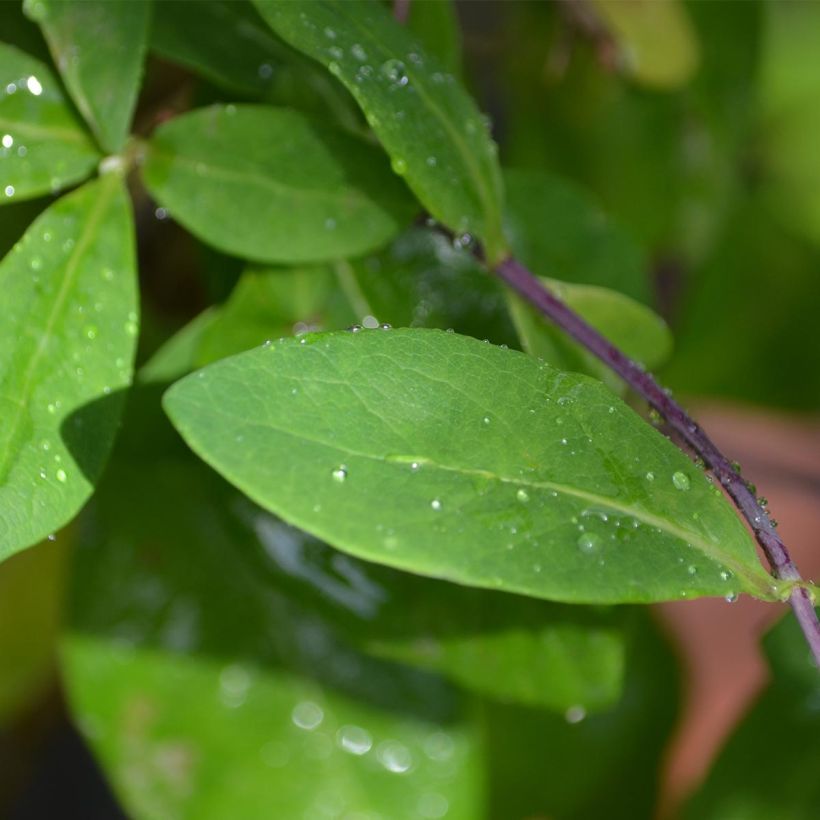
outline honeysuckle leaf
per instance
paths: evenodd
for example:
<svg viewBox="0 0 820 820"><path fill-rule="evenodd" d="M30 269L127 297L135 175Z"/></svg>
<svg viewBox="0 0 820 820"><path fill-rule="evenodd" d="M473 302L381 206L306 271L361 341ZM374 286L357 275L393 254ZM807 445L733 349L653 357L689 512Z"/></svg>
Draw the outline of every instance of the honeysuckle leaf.
<svg viewBox="0 0 820 820"><path fill-rule="evenodd" d="M139 91L147 42L151 3L126 0L25 0L26 13L38 23L48 43L53 57L67 88L78 108L91 127L103 149L109 152L117 152L124 146Z"/></svg>
<svg viewBox="0 0 820 820"><path fill-rule="evenodd" d="M90 494L106 460L119 421L123 389L130 383L137 331L137 303L133 223L123 179L111 173L61 199L41 214L0 264L0 290L4 295L3 332L0 336L0 404L3 423L0 427L0 559L39 541L72 518Z"/></svg>
<svg viewBox="0 0 820 820"><path fill-rule="evenodd" d="M101 157L92 140L67 103L56 79L46 65L8 44L0 43L0 204L6 204L57 191L84 178L94 169Z"/></svg>
<svg viewBox="0 0 820 820"><path fill-rule="evenodd" d="M395 21L383 5L367 0L336 2L329 0L255 0L255 5L276 33L295 47L323 64L346 85L365 113L372 128L391 157L394 170L401 175L428 211L436 218L458 233L466 232L480 237L490 261L497 261L508 252L502 231L502 187L495 146L477 107L458 82L435 57L427 53L414 35Z"/></svg>
<svg viewBox="0 0 820 820"><path fill-rule="evenodd" d="M320 125L292 110L252 105L219 105L182 115L160 127L150 141L143 171L148 189L173 217L204 241L225 252L257 261L294 263L324 261L371 250L389 240L411 220L417 206L403 184L390 171L386 157L369 143L326 125Z"/></svg>
<svg viewBox="0 0 820 820"><path fill-rule="evenodd" d="M754 543L723 496L681 452L599 383L557 370L526 355L449 333L420 330L374 330L301 337L224 360L181 380L165 395L165 409L192 449L259 504L346 552L416 573L567 602L640 602L745 592L767 599L782 594L757 559Z"/></svg>

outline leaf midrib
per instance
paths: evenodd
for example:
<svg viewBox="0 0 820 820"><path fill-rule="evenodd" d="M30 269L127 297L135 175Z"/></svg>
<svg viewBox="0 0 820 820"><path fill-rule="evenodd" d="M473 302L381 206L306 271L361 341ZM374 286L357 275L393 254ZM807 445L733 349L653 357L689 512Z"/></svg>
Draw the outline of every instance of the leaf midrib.
<svg viewBox="0 0 820 820"><path fill-rule="evenodd" d="M92 153L97 153L92 143L84 131L79 128L73 129L66 127L55 127L41 126L27 121L11 120L0 116L0 128L8 132L16 131L22 133L25 137L39 139L53 138L60 141L69 142L85 143Z"/></svg>

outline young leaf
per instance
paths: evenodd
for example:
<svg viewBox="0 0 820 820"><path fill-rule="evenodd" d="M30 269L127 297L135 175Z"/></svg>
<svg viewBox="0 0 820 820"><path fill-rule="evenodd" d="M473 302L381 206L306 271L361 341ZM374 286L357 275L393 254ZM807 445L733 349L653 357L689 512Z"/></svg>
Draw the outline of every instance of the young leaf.
<svg viewBox="0 0 820 820"><path fill-rule="evenodd" d="M363 701L358 695L334 690L296 672L135 648L121 641L72 636L63 647L64 670L72 711L130 817L152 818L193 817L209 820L267 817L432 817L475 818L481 815L481 744L477 729L455 715L438 721ZM399 682L383 675L376 679L384 688L395 688ZM398 806L407 807L407 813L396 815ZM351 658L330 659L352 664Z"/></svg>
<svg viewBox="0 0 820 820"><path fill-rule="evenodd" d="M806 648L805 639L793 617L789 615L784 618L763 641L771 670L771 681L728 741L704 784L691 800L683 817L693 820L733 820L737 818L760 820L777 817L783 820L810 820L815 817L820 801L820 781L817 776L820 765L820 681L817 668ZM771 783L781 784L777 790L772 790Z"/></svg>
<svg viewBox="0 0 820 820"><path fill-rule="evenodd" d="M545 285L624 352L647 368L653 368L665 361L671 351L672 337L667 325L647 307L616 291L594 286L575 285L544 279ZM519 297L509 294L510 309L525 351L561 369L585 373L600 379L619 395L625 392L625 384L603 363L563 333Z"/></svg>
<svg viewBox="0 0 820 820"><path fill-rule="evenodd" d="M66 103L57 80L45 65L12 46L0 42L0 205L49 193L53 193L86 177L99 162L100 156L91 139Z"/></svg>
<svg viewBox="0 0 820 820"><path fill-rule="evenodd" d="M121 390L130 383L137 328L137 305L133 229L129 205L122 180L113 173L87 185L51 206L34 223L0 265L0 290L4 295L4 331L0 339L0 401L4 421L0 429L0 559L39 541L73 517L90 494L105 461L117 427L122 399Z"/></svg>
<svg viewBox="0 0 820 820"><path fill-rule="evenodd" d="M374 331L306 336L224 360L175 384L166 395L165 406L178 430L197 453L261 505L341 549L370 560L470 585L492 587L568 602L639 602L747 592L763 598L777 597L769 575L758 562L753 541L721 494L675 446L655 431L599 383L546 366L525 355L444 332L418 330Z"/></svg>
<svg viewBox="0 0 820 820"><path fill-rule="evenodd" d="M55 62L70 94L97 137L102 149L112 153L121 150L125 142L139 90L148 31L150 3L127 0L25 0L26 13L39 24L47 40Z"/></svg>
<svg viewBox="0 0 820 820"><path fill-rule="evenodd" d="M473 101L435 58L427 54L412 34L396 22L381 4L362 0L335 3L328 0L254 0L261 14L283 39L320 62L348 87L391 157L394 170L402 176L429 212L454 231L479 236L492 263L507 254L501 226L502 190L495 146Z"/></svg>
<svg viewBox="0 0 820 820"><path fill-rule="evenodd" d="M402 183L391 174L386 159L377 148L344 132L316 124L295 111L262 106L228 105L198 110L176 118L159 128L149 144L144 171L145 182L154 197L183 225L204 241L228 253L259 261L294 263L327 260L367 251L392 238L412 217L417 207Z"/></svg>

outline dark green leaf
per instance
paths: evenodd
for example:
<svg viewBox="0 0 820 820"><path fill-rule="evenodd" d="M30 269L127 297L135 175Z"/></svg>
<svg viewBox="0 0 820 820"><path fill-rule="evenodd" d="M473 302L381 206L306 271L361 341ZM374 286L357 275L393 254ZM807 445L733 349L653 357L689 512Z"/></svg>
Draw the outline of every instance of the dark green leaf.
<svg viewBox="0 0 820 820"><path fill-rule="evenodd" d="M157 131L150 143L143 176L152 194L181 223L201 239L226 252L259 261L288 262L322 261L370 250L391 239L412 217L416 206L403 185L390 172L386 159L376 148L359 139L326 126L320 126L293 111L260 106L230 105L198 110L172 120Z"/></svg>
<svg viewBox="0 0 820 820"><path fill-rule="evenodd" d="M35 197L48 192L55 192L86 177L99 161L100 157L91 139L70 109L54 76L44 64L11 46L0 43L0 178L2 185L0 204Z"/></svg>
<svg viewBox="0 0 820 820"><path fill-rule="evenodd" d="M506 227L510 242L517 256L538 275L578 284L596 285L615 290L644 302L649 301L648 263L639 247L582 189L554 175L535 170L505 169L504 174L507 197Z"/></svg>
<svg viewBox="0 0 820 820"><path fill-rule="evenodd" d="M323 64L348 87L366 114L370 124L392 158L394 171L400 173L428 211L452 230L479 236L491 261L496 261L507 253L501 227L502 191L495 146L473 101L435 58L427 54L411 33L397 23L380 3L356 0L336 4L327 0L255 0L256 6L274 30L288 42Z"/></svg>
<svg viewBox="0 0 820 820"><path fill-rule="evenodd" d="M820 676L795 619L789 613L764 641L773 679L726 744L706 782L687 807L685 817L695 820L771 820L814 820L820 801L820 780L817 775L820 770Z"/></svg>
<svg viewBox="0 0 820 820"><path fill-rule="evenodd" d="M554 293L630 357L651 369L664 362L671 351L672 339L667 325L647 307L615 291L595 286L576 285L544 279L544 284ZM517 296L510 295L511 312L517 326L524 350L561 369L586 373L601 380L617 393L625 393L625 383L605 365Z"/></svg>
<svg viewBox="0 0 820 820"><path fill-rule="evenodd" d="M421 2L410 2L407 26L423 45L426 51L435 56L444 67L458 77L461 72L462 51L458 17L454 0L425 0Z"/></svg>
<svg viewBox="0 0 820 820"><path fill-rule="evenodd" d="M128 199L121 179L112 173L66 197L47 209L0 264L0 290L4 295L4 332L0 338L0 400L4 422L0 430L0 557L5 557L37 542L72 518L88 497L106 458L118 424L123 388L130 383L137 330L137 305L133 229Z"/></svg>
<svg viewBox="0 0 820 820"><path fill-rule="evenodd" d="M530 357L453 334L420 330L371 331L302 337L221 361L171 387L165 407L191 448L264 507L346 551L374 561L475 586L499 587L540 597L573 602L647 601L746 592L768 599L780 593L757 559L754 543L722 495L682 453L597 382L543 365ZM287 481L279 476L287 463Z"/></svg>
<svg viewBox="0 0 820 820"><path fill-rule="evenodd" d="M116 152L122 149L126 139L139 90L148 32L150 3L127 0L25 0L26 13L39 24L47 40L55 62L70 94L106 151Z"/></svg>

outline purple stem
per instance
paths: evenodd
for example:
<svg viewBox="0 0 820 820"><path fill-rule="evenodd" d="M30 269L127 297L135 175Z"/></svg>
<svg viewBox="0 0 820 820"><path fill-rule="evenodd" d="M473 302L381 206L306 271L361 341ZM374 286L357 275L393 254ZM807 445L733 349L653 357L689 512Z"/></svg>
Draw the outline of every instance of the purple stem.
<svg viewBox="0 0 820 820"><path fill-rule="evenodd" d="M724 488L752 530L766 557L775 576L783 581L800 581L801 577L769 516L758 501L753 490L700 427L656 380L653 376L628 357L545 287L538 278L512 256L495 265L494 272L535 308L602 361L663 416L670 427L703 461ZM809 593L805 588L797 587L790 594L790 604L804 633L816 663L820 668L820 625Z"/></svg>
<svg viewBox="0 0 820 820"><path fill-rule="evenodd" d="M393 7L393 15L397 22L405 25L409 17L410 4L411 0L394 0Z"/></svg>

